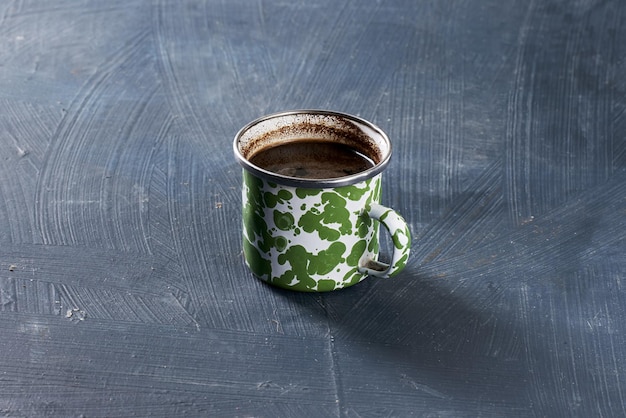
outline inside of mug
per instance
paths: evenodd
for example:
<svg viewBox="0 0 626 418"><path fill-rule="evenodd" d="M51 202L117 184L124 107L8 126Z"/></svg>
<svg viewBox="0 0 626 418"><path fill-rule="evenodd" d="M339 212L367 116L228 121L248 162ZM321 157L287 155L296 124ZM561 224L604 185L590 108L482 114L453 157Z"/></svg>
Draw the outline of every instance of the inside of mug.
<svg viewBox="0 0 626 418"><path fill-rule="evenodd" d="M257 121L242 130L239 137L238 146L239 152L247 161L259 152L272 147L299 140L309 140L329 141L347 146L370 158L376 166L386 159L390 151L389 144L384 135L373 127L350 118L340 115L321 113L293 113L278 115Z"/></svg>

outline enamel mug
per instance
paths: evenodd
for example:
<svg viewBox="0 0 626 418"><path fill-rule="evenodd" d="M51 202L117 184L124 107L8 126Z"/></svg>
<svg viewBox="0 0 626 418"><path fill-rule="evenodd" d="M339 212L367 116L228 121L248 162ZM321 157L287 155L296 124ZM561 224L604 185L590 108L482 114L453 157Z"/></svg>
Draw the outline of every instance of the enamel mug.
<svg viewBox="0 0 626 418"><path fill-rule="evenodd" d="M391 144L386 134L373 124L358 117L335 112L315 110L300 110L268 115L251 122L238 132L234 141L234 153L243 170L242 204L243 208L243 251L246 264L255 276L272 285L297 291L322 292L344 288L360 282L368 276L384 278L395 276L405 267L410 253L411 237L407 224L396 211L381 205L381 177L390 160ZM304 178L278 173L251 163L250 159L263 150L302 139L340 143L350 147L371 159L373 165L362 171L331 178ZM389 234L393 245L389 264L378 261L380 224Z"/></svg>

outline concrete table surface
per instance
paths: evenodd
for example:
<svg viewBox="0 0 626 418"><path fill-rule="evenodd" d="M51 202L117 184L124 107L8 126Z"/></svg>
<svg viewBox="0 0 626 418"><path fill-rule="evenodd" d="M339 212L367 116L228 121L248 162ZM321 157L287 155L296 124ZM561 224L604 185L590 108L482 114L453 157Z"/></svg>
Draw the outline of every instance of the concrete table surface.
<svg viewBox="0 0 626 418"><path fill-rule="evenodd" d="M54 1L8 0L0 4L0 413L9 417L189 416L322 417L609 417L626 415L626 5L622 1L404 0L389 1L169 0ZM255 279L244 266L241 248L241 171L232 154L231 140L242 125L264 114L299 108L321 108L356 114L386 130L394 145L393 160L383 179L383 202L403 213L414 235L411 263L401 275L391 280L368 279L349 289L327 294L304 294L274 289Z"/></svg>

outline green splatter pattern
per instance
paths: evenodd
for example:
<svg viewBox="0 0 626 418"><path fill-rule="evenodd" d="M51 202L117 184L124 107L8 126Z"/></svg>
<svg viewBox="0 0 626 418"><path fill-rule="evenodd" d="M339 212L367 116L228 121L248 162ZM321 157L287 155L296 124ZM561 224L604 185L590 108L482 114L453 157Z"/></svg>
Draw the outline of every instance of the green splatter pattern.
<svg viewBox="0 0 626 418"><path fill-rule="evenodd" d="M366 209L380 201L381 192L379 175L354 185L326 189L298 188L278 185L258 178L244 170L243 205L243 245L246 262L253 273L262 280L281 287L303 291L329 291L352 285L364 279L369 272L360 267L368 260L376 260L378 255L378 222L369 217ZM389 212L386 217L397 216L404 228L397 228L392 239L406 258L397 262L406 264L410 239L406 225L394 211Z"/></svg>

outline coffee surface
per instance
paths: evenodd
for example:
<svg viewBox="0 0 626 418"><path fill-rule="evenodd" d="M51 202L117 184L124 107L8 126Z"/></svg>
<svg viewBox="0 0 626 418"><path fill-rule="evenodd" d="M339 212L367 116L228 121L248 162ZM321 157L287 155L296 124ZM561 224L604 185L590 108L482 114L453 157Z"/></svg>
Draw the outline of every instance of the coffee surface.
<svg viewBox="0 0 626 418"><path fill-rule="evenodd" d="M349 146L334 142L315 140L296 140L264 149L253 155L249 160L252 164L277 174L293 177L312 179L325 179L343 177L358 173L374 166L374 161Z"/></svg>

